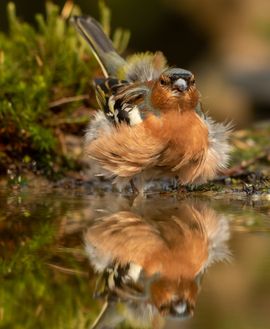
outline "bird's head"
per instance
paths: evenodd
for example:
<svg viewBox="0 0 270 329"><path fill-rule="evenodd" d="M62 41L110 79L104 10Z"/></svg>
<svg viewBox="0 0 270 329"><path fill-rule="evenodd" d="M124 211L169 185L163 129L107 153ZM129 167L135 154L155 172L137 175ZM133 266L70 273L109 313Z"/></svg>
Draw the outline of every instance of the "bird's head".
<svg viewBox="0 0 270 329"><path fill-rule="evenodd" d="M158 310L161 315L175 318L182 319L188 318L193 316L199 289L199 287L195 279L185 279L181 278L178 280L171 281L163 277L160 281L154 282L151 288L151 295L153 304L157 307Z"/></svg>
<svg viewBox="0 0 270 329"><path fill-rule="evenodd" d="M196 87L194 75L189 71L183 69L177 68L169 68L163 72L154 84L152 89L151 100L153 107L158 109L162 111L165 111L173 109L177 109L183 111L190 110L194 110L199 102L199 93Z"/></svg>

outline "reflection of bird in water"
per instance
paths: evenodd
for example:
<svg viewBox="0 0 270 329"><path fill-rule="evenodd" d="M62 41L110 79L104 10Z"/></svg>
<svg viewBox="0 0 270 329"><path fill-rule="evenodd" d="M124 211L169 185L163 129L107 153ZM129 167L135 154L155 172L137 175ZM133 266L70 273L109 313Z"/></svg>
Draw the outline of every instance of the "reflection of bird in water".
<svg viewBox="0 0 270 329"><path fill-rule="evenodd" d="M143 185L144 180L160 177L177 177L180 184L197 183L204 182L214 177L218 171L226 166L228 158L228 145L227 141L229 126L214 123L212 119L202 113L199 101L199 93L196 87L193 73L179 68L168 68L164 56L159 52L154 54L146 53L132 56L129 61L125 61L114 49L112 43L104 33L98 23L92 17L74 17L73 22L78 30L90 45L102 68L105 78L96 80L96 92L100 110L90 123L86 136L86 153L91 160L92 166L97 168L97 173L113 178L118 185L125 185L130 181L134 191L138 191L134 184L134 180Z"/></svg>
<svg viewBox="0 0 270 329"><path fill-rule="evenodd" d="M226 243L229 237L228 225L224 218L218 218L215 212L203 204L194 201L190 202L178 202L175 208L163 210L165 211L145 218L130 211L121 211L95 220L88 229L85 236L86 248L92 264L96 271L102 274L100 284L104 287L96 294L107 298L106 309L98 320L96 328L103 328L105 322L109 326L113 313L119 323L123 320L115 309L118 302L124 303L126 312L137 320L141 317L143 322L151 322L162 317L186 318L193 315L201 279L207 267L214 262L225 260L229 255Z"/></svg>

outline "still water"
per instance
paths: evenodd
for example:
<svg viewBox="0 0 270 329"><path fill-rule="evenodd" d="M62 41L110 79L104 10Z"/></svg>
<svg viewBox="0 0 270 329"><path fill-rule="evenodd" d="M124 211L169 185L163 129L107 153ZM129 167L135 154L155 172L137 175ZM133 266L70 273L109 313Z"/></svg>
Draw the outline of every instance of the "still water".
<svg viewBox="0 0 270 329"><path fill-rule="evenodd" d="M154 195L133 200L116 194L89 195L84 191L70 191L34 192L30 190L0 192L0 328L77 328L101 328L105 329L114 328L207 328L270 329L270 201L233 198L215 195L210 197L184 197L165 195Z"/></svg>

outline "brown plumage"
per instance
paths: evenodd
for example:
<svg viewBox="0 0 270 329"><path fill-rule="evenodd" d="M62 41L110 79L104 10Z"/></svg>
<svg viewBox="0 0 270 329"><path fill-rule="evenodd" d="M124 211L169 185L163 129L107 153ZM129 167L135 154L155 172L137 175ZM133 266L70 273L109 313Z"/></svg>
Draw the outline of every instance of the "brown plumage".
<svg viewBox="0 0 270 329"><path fill-rule="evenodd" d="M144 305L152 305L161 316L170 316L183 318L193 314L200 285L201 276L205 273L206 268L216 260L224 260L229 256L226 242L229 236L227 222L223 219L219 219L213 210L198 202L179 202L177 208L167 209L158 213L156 204L151 206L156 208L147 218L130 211L123 211L95 220L86 233L85 237L86 249L89 255L91 263L98 272L109 273L102 295L107 297L109 301L117 296L123 301L133 300Z"/></svg>
<svg viewBox="0 0 270 329"><path fill-rule="evenodd" d="M180 184L204 182L214 177L218 171L227 165L228 155L228 145L227 140L229 127L221 124L216 124L202 113L199 100L199 92L195 84L194 75L189 71L178 68L167 68L164 56L159 52L155 54L135 55L127 62L116 53L111 42L105 35L96 21L88 17L75 17L74 21L77 28L91 46L100 63L106 78L96 81L97 100L101 109L90 123L86 135L85 151L93 168L96 167L96 174L113 178L118 185L125 185L130 181L141 182L141 189L145 180L163 176L170 177L178 177Z"/></svg>
<svg viewBox="0 0 270 329"><path fill-rule="evenodd" d="M195 112L182 112L169 111L160 118L150 115L140 124L132 127L125 124L120 125L107 134L103 132L97 139L86 145L86 154L100 163L106 175L116 177L116 182L121 182L121 178L127 178L128 180L139 174L143 174L146 179L159 176L178 176L181 184L185 184L200 181L202 182L213 177L215 170L215 162L206 167L208 144L208 133L207 128ZM186 131L180 135L179 131Z"/></svg>

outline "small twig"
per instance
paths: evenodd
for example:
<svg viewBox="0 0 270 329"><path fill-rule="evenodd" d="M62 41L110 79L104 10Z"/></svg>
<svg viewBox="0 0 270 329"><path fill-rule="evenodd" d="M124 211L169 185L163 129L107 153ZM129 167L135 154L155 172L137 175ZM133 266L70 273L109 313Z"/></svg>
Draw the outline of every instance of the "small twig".
<svg viewBox="0 0 270 329"><path fill-rule="evenodd" d="M82 256L86 257L86 253L81 249L72 248L62 247L58 247L57 250L57 252L63 253L67 253L75 255Z"/></svg>
<svg viewBox="0 0 270 329"><path fill-rule="evenodd" d="M55 101L50 102L49 104L49 108L52 108L60 106L66 104L74 102L78 102L79 101L88 99L89 96L85 94L86 95L82 95L67 97L65 97Z"/></svg>
<svg viewBox="0 0 270 329"><path fill-rule="evenodd" d="M46 263L48 266L61 272L66 274L73 275L80 275L86 277L88 277L88 273L83 271L67 268L54 264L48 263Z"/></svg>

